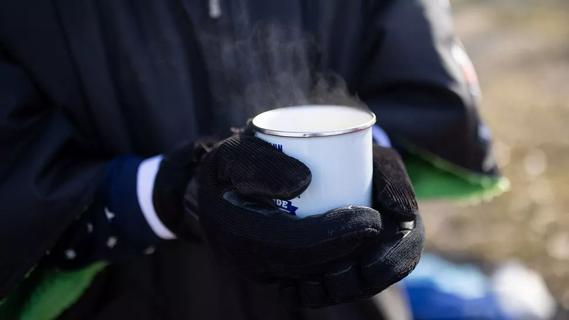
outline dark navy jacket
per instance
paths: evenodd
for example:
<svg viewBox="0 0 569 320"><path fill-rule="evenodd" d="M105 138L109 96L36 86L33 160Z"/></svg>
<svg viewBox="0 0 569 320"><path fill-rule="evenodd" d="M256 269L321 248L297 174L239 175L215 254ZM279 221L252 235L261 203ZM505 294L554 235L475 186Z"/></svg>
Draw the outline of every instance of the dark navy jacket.
<svg viewBox="0 0 569 320"><path fill-rule="evenodd" d="M89 208L109 160L124 154L149 156L165 152L178 143L241 124L256 111L247 95L268 89L262 85L263 59L271 59L270 66L279 65L289 43L309 43L302 59L287 68L300 73L298 83L306 80L302 73L307 70L343 78L349 91L368 104L377 115L378 121L401 149L408 145L443 159L459 167L482 174L495 174L495 168L488 160L488 141L477 113L477 94L452 28L446 1L424 0L393 1L387 0L290 0L284 1L234 0L51 0L4 0L0 5L0 297L7 295L58 240L74 219ZM142 256L127 263L113 265L99 276L73 311L100 318L251 319L311 318L324 319L370 317L377 312L371 301L301 315L281 307L274 288L257 286L219 268L210 258L206 244L174 242L165 243L153 256ZM239 49L239 42L265 31L268 44L276 40L278 52L256 57L255 50L272 50L266 46ZM237 44L236 52L227 49L227 43ZM275 104L275 100L261 98L262 102Z"/></svg>

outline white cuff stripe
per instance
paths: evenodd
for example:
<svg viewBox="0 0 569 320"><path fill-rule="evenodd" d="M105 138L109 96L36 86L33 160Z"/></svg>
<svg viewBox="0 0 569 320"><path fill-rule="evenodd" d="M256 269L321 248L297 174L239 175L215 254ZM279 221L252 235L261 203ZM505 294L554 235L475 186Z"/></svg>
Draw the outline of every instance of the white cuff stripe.
<svg viewBox="0 0 569 320"><path fill-rule="evenodd" d="M156 156L145 160L139 165L137 175L137 192L138 202L142 212L149 226L157 236L163 239L175 239L176 237L160 220L155 210L152 197L155 179L163 156Z"/></svg>

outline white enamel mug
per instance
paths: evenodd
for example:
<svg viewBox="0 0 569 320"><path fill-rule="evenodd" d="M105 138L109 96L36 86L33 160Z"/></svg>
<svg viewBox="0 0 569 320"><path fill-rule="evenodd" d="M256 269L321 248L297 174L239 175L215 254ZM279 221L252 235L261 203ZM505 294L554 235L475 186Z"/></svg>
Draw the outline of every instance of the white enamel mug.
<svg viewBox="0 0 569 320"><path fill-rule="evenodd" d="M376 120L375 115L367 109L333 105L304 105L274 109L257 115L251 122L257 137L270 143L276 148L288 155L299 160L309 167L312 177L310 185L299 197L289 200L274 199L275 204L283 211L302 217L323 213L332 209L351 205L370 206L372 186L372 127Z"/></svg>

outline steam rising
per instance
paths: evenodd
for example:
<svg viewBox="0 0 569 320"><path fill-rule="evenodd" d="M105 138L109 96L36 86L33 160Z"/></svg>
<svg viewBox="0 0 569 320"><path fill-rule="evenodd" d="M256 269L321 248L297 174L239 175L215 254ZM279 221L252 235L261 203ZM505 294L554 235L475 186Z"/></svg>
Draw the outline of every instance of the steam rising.
<svg viewBox="0 0 569 320"><path fill-rule="evenodd" d="M313 36L304 34L301 30L274 24L261 24L251 25L246 10L239 10L239 15L233 16L223 25L219 25L213 30L202 31L200 38L210 78L210 87L217 106L215 116L227 126L242 126L248 118L267 110L286 106L308 104L332 104L356 106L365 105L350 94L343 79L321 66L322 54Z"/></svg>

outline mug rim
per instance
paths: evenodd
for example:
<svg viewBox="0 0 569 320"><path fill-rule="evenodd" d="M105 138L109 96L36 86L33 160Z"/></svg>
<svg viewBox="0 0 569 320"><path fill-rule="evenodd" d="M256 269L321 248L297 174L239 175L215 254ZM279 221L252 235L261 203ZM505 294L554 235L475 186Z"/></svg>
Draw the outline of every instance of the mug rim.
<svg viewBox="0 0 569 320"><path fill-rule="evenodd" d="M343 105L323 104L308 104L306 105L299 105L289 106L268 110L257 115L252 119L250 123L254 131L268 135L275 136L288 137L301 138L318 137L333 136L347 134L365 130L373 126L376 122L376 116L371 110L357 107ZM360 124L336 130L332 130L315 132L281 130L279 130L264 128L255 124L255 119L264 114L272 111L298 107L341 107L355 109L366 113L371 116L369 120Z"/></svg>

